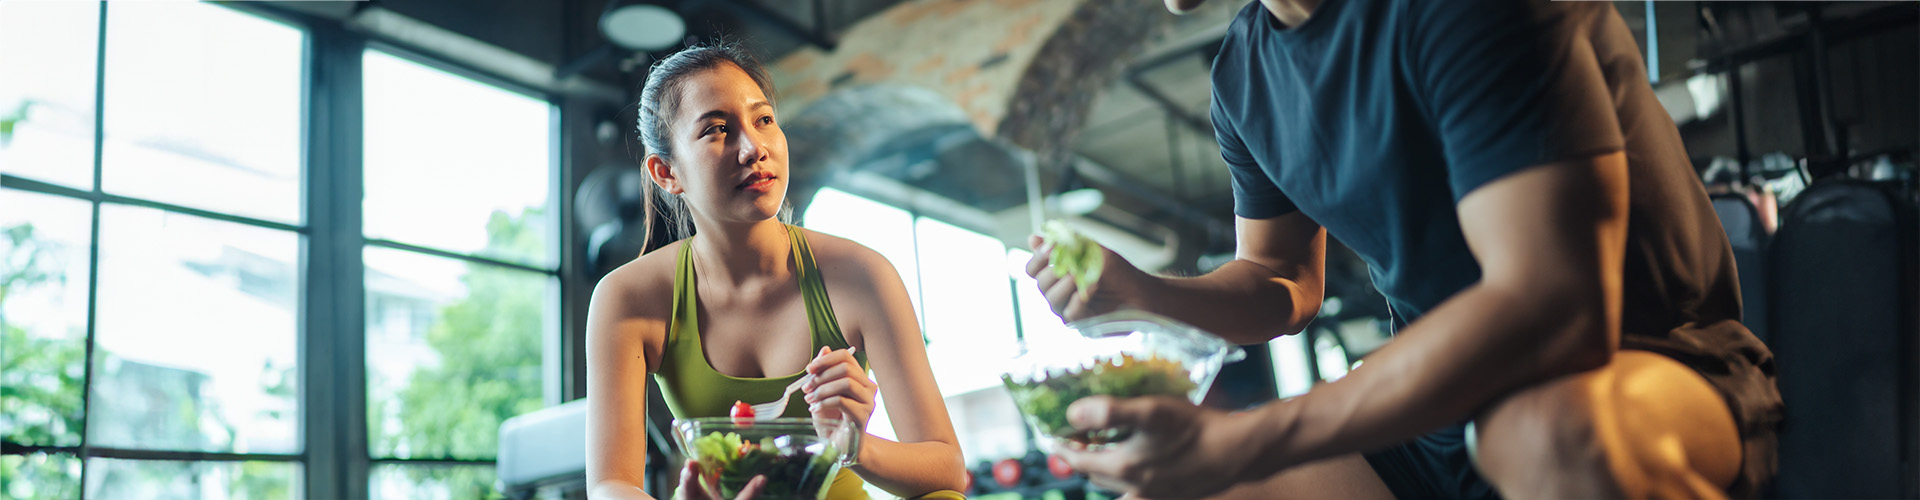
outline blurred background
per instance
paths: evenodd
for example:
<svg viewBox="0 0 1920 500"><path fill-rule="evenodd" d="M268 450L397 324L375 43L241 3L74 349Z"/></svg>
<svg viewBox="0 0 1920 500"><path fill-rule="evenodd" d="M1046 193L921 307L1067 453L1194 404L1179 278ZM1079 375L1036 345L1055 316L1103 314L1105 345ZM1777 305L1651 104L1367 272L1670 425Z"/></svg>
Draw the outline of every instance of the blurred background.
<svg viewBox="0 0 1920 500"><path fill-rule="evenodd" d="M579 398L584 397L583 322L596 279L637 253L642 240L634 103L650 62L688 44L727 34L751 46L770 67L792 155L790 196L802 225L865 243L896 265L920 314L934 370L974 476L976 497L1080 498L1085 481L1040 456L998 382L997 361L1046 336L1069 335L1023 273L1032 202L1150 271L1192 275L1232 259L1231 194L1209 120L1209 65L1240 2L1217 0L1187 16L1170 16L1157 0L684 0L175 2L0 1L0 444L0 498L421 499L579 496ZM1612 2L1636 32L1658 92L1714 198L1739 260L1748 324L1774 347L1788 410L1779 496L1920 497L1920 339L1916 339L1915 152L1920 146L1920 5L1912 2ZM1258 347L1223 373L1207 404L1237 409L1299 394L1342 375L1388 339L1385 302L1371 287L1366 264L1335 242L1329 245L1327 303L1309 331ZM679 454L664 434L653 434L653 484L666 484ZM892 432L879 412L872 432Z"/></svg>

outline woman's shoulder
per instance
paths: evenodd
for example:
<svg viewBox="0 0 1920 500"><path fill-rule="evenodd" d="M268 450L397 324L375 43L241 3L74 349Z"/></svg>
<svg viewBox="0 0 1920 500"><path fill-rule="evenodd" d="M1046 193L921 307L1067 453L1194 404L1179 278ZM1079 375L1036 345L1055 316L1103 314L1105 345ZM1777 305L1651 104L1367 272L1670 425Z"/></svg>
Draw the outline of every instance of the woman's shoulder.
<svg viewBox="0 0 1920 500"><path fill-rule="evenodd" d="M620 266L609 273L598 282L593 293L593 309L597 312L613 313L624 318L651 319L664 319L671 314L671 301L679 247L685 242L673 242Z"/></svg>
<svg viewBox="0 0 1920 500"><path fill-rule="evenodd" d="M817 265L827 279L857 280L868 282L889 278L896 281L900 279L891 262L879 253L857 242L841 237L808 229L802 229Z"/></svg>

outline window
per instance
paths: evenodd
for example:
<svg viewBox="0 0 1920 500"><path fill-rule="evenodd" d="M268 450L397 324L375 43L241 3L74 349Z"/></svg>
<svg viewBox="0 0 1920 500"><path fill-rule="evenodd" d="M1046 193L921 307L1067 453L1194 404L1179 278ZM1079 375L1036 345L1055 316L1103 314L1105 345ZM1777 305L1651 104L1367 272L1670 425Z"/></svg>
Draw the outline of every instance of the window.
<svg viewBox="0 0 1920 500"><path fill-rule="evenodd" d="M362 62L365 84L365 229L369 237L548 268L557 267L557 239L551 210L547 208L552 187L550 106L546 101L475 81L384 52L368 50Z"/></svg>
<svg viewBox="0 0 1920 500"><path fill-rule="evenodd" d="M6 250L0 264L1 429L0 496L33 498L137 496L287 498L300 490L298 306L301 300L300 217L302 64L306 35L298 28L212 4L8 3L0 4L0 244ZM99 68L117 78L101 81Z"/></svg>
<svg viewBox="0 0 1920 500"><path fill-rule="evenodd" d="M93 189L96 66L101 5L95 2L0 2L0 76L0 172L84 190Z"/></svg>
<svg viewBox="0 0 1920 500"><path fill-rule="evenodd" d="M489 498L493 496L495 479L493 468L486 466L462 465L402 465L385 464L375 466L371 474L370 498L374 500L456 500Z"/></svg>
<svg viewBox="0 0 1920 500"><path fill-rule="evenodd" d="M108 9L105 61L103 169L102 183L107 192L274 221L298 223L300 211L301 139L300 131L303 35L298 29L222 8L166 3L124 3Z"/></svg>
<svg viewBox="0 0 1920 500"><path fill-rule="evenodd" d="M929 218L916 218L915 234L924 264L920 268L924 301L921 306L930 361L944 397L1000 386L1001 367L981 361L1011 359L1017 350L1013 287L1003 270L1007 248L997 239Z"/></svg>
<svg viewBox="0 0 1920 500"><path fill-rule="evenodd" d="M543 100L438 69L389 52L369 49L363 56L365 132L365 248L367 411L369 451L377 462L370 479L370 495L377 498L471 498L491 493L499 424L509 418L547 405L547 387L546 340L559 336L557 240L552 198L551 105Z"/></svg>
<svg viewBox="0 0 1920 500"><path fill-rule="evenodd" d="M299 16L249 2L0 2L0 498L477 498L492 495L494 450L500 421L558 401L560 302L554 106L545 97L486 83L474 73L402 54L349 29L313 29ZM365 386L340 387L363 373Z"/></svg>
<svg viewBox="0 0 1920 500"><path fill-rule="evenodd" d="M87 308L91 207L83 200L0 189L0 315L0 388L0 439L24 446L77 447L81 442ZM80 468L74 453L0 456L0 498L77 497Z"/></svg>

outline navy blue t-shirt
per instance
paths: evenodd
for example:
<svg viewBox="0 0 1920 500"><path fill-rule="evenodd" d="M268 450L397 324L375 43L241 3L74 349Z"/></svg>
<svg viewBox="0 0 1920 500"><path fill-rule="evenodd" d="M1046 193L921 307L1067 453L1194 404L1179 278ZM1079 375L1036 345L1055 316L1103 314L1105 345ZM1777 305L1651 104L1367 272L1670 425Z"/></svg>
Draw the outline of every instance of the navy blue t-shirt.
<svg viewBox="0 0 1920 500"><path fill-rule="evenodd" d="M1625 325L1655 335L1703 315L1739 318L1727 244L1671 120L1653 97L1635 42L1610 3L1507 0L1325 0L1301 26L1285 27L1256 1L1237 14L1213 67L1213 119L1222 154L1231 169L1237 216L1261 220L1300 210L1369 263L1374 284L1388 299L1398 325L1414 320L1479 279L1480 271L1463 238L1454 204L1473 190L1520 169L1628 149L1631 191L1630 243L1627 287L1662 287L1657 298L1640 304L1652 317Z"/></svg>
<svg viewBox="0 0 1920 500"><path fill-rule="evenodd" d="M1367 261L1376 287L1388 298L1397 327L1411 322L1480 279L1481 272L1464 239L1454 205L1475 190L1521 169L1624 150L1628 165L1628 227L1623 270L1620 348L1658 352L1696 370L1726 398L1745 442L1742 478L1731 491L1750 496L1770 472L1773 428L1783 414L1770 351L1743 326L1732 252L1671 119L1653 96L1636 43L1612 3L1533 0L1326 0L1298 27L1285 27L1256 1L1238 13L1214 64L1212 116L1223 156L1231 168L1237 216L1260 220L1301 212ZM1486 498L1493 492L1469 467L1458 426L1366 457L1398 496Z"/></svg>

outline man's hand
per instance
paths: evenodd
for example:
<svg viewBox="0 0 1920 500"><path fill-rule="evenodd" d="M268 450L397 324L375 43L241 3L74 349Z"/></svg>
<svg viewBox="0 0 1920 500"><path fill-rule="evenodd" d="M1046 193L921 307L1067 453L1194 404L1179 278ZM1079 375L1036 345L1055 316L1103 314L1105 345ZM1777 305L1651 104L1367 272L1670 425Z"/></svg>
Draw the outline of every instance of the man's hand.
<svg viewBox="0 0 1920 500"><path fill-rule="evenodd" d="M1201 498L1215 495L1243 480L1240 471L1255 454L1235 434L1244 416L1196 406L1185 400L1166 396L1123 399L1095 396L1079 400L1069 408L1068 421L1079 429L1125 428L1134 431L1130 438L1098 452L1063 448L1056 452L1077 470L1085 472L1096 485L1140 497L1159 499Z"/></svg>
<svg viewBox="0 0 1920 500"><path fill-rule="evenodd" d="M1070 322L1128 307L1138 307L1141 281L1152 278L1104 246L1098 247L1104 256L1098 278L1084 290L1079 287L1071 274L1060 276L1051 264L1052 244L1039 236L1031 236L1029 242L1035 253L1026 266L1027 273L1035 279L1054 313L1064 320Z"/></svg>
<svg viewBox="0 0 1920 500"><path fill-rule="evenodd" d="M696 460L687 460L683 468L679 485L675 491L675 500L725 500L718 496L718 492L708 492L699 479L703 473L703 469ZM757 497L767 480L765 476L754 476L732 500L751 500Z"/></svg>

